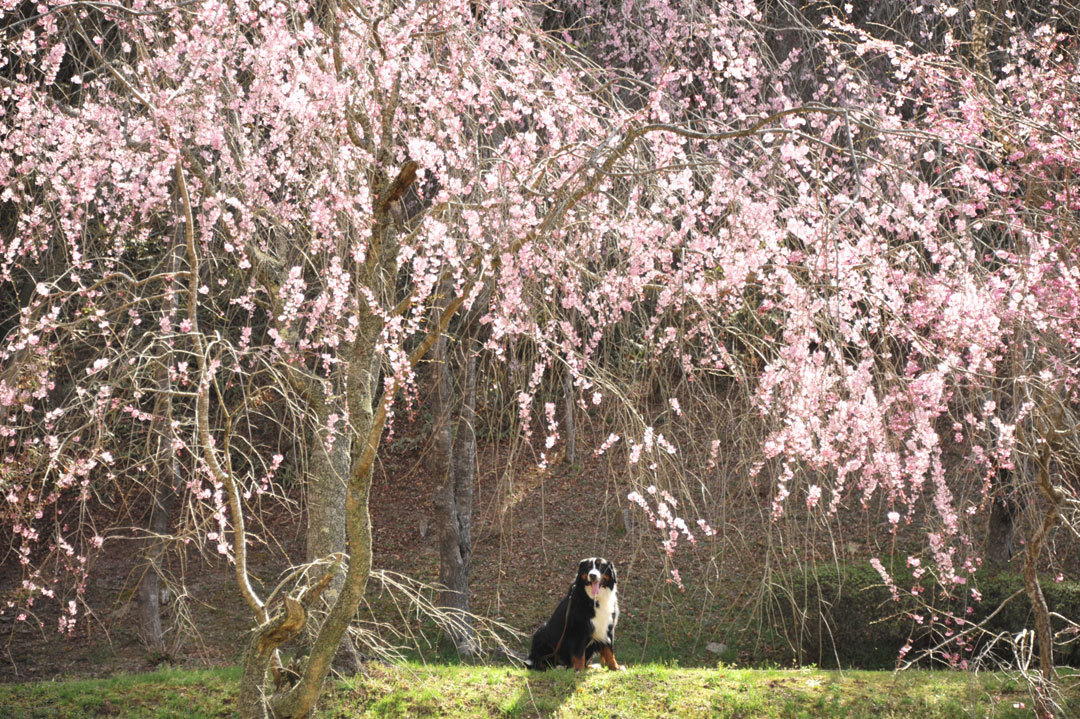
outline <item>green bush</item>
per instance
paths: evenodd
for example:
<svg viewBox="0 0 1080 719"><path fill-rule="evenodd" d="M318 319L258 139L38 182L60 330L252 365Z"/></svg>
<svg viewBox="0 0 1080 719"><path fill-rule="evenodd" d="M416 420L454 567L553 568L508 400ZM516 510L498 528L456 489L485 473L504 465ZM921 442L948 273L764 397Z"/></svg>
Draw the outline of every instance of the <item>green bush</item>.
<svg viewBox="0 0 1080 719"><path fill-rule="evenodd" d="M901 566L887 567L900 590L896 600L877 572L867 563L823 565L789 575L776 586L773 618L777 632L785 638L795 661L820 665L874 669L895 667L902 647L910 642L912 656L943 641L946 631L962 631L968 624L982 622L1016 591L1022 592L985 623L985 629L993 634L1006 633L1014 636L1023 630L1035 628L1030 602L1024 591L1023 577L1015 572L979 572L950 599L927 582L920 602L907 591L915 582L908 569ZM1050 610L1076 621L1080 620L1080 583L1071 581L1059 583L1044 580L1041 585ZM1080 667L1080 643L1074 641L1055 647L1055 663ZM962 660L978 656L990 638L978 632L970 648L959 654ZM945 621L946 612L929 613L926 604L946 611L966 622L961 626ZM1011 652L1005 644L998 644L993 651L999 659L1011 659ZM968 588L975 587L981 594L981 601L974 600ZM1065 628L1065 622L1055 619L1054 630Z"/></svg>

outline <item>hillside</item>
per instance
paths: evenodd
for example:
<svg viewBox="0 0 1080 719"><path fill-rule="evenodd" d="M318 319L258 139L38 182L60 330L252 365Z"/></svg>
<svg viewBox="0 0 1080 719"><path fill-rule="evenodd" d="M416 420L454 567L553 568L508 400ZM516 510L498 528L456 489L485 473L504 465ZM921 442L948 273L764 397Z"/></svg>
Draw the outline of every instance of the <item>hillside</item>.
<svg viewBox="0 0 1080 719"><path fill-rule="evenodd" d="M679 594L665 579L657 545L629 535L625 530L617 483L597 458L588 456L586 465L572 469L559 465L542 472L530 463L519 462L509 480L497 446L482 447L476 492L472 605L478 614L502 620L525 634L546 618L569 584L577 561L584 556L605 555L617 563L622 611L619 636L620 657L632 662L643 657L676 657L690 662L715 660L703 647L724 637L701 632L700 626L714 626L730 614L733 595L697 604L700 587L690 586L675 616L668 598ZM138 569L132 561L131 540L120 536L107 542L94 562L86 601L93 611L70 638L55 632L57 617L46 604L34 621L16 623L0 616L6 659L0 663L0 681L63 676L107 676L118 672L148 671L162 662L183 667L233 665L250 622L229 567L220 557L187 552L184 567L174 560L173 573L184 572L187 595L180 601L190 614L183 618L186 638L172 656L147 656L138 641L132 601ZM377 472L372 497L376 569L396 572L424 582L436 581L438 557L432 525L431 482L425 467L423 427L414 427L386 451ZM303 517L299 511L281 511L272 527L259 529L263 543L252 550L251 560L263 585L273 585L287 566L285 556L302 557ZM403 622L377 582L371 582L368 595L377 616L404 631L424 629L428 639L419 640L420 650L432 652L427 640L437 642L439 634L413 616Z"/></svg>

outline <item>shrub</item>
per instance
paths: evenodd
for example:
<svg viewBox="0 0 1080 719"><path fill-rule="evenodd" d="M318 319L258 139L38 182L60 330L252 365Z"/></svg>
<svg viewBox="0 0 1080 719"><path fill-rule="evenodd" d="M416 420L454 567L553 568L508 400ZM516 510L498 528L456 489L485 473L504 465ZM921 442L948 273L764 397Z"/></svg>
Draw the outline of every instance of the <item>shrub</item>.
<svg viewBox="0 0 1080 719"><path fill-rule="evenodd" d="M794 661L821 665L875 669L896 667L901 648L910 643L912 656L943 641L947 632L960 632L970 624L986 621L984 629L994 635L1015 635L1034 626L1030 602L1024 591L1023 576L1014 572L979 572L954 598L945 597L942 589L925 583L920 598L905 591L915 583L909 569L894 566L889 569L901 592L896 600L879 575L868 563L822 565L788 575L774 594L776 631L788 641ZM1075 620L1080 619L1080 583L1043 581L1042 586L1050 611ZM965 648L948 646L948 654L935 656L934 661L963 661L979 655L991 640L985 632L975 632ZM1072 634L1073 641L1055 646L1055 662L1080 667L1080 644ZM998 659L1011 660L1011 650L1000 642L990 650ZM1004 600L1019 590L1020 594L987 621ZM967 586L978 588L982 601L975 601ZM1066 627L1061 619L1053 619L1055 632ZM962 625L950 617L963 619ZM939 608L934 613L927 606Z"/></svg>

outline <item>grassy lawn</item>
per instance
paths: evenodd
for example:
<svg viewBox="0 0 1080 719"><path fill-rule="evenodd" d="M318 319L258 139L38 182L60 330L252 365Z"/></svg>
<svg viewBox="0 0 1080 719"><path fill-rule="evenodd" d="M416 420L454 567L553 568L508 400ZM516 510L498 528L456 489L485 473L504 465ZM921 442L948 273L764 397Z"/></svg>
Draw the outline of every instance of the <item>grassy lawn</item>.
<svg viewBox="0 0 1080 719"><path fill-rule="evenodd" d="M402 667L376 666L367 676L334 683L316 717L591 717L607 719L639 717L794 719L829 717L859 719L920 719L988 717L1015 718L1034 716L1023 684L1002 675L920 671L897 674L885 672L799 670L689 669L652 664L635 666L620 674L593 669L581 675L567 670L533 673L506 667L413 664ZM0 685L0 715L14 719L105 717L163 718L182 717L194 719L234 716L238 669L210 671L166 671L101 680L66 681ZM1064 716L1080 716L1080 696L1075 675L1061 682L1071 687Z"/></svg>
<svg viewBox="0 0 1080 719"><path fill-rule="evenodd" d="M0 717L7 719L69 719L97 717L140 718L189 717L193 719L207 719L213 717L232 717L236 715L235 702L240 674L239 667L221 670L166 670L143 674L117 676L109 679L36 682L23 684L0 684Z"/></svg>

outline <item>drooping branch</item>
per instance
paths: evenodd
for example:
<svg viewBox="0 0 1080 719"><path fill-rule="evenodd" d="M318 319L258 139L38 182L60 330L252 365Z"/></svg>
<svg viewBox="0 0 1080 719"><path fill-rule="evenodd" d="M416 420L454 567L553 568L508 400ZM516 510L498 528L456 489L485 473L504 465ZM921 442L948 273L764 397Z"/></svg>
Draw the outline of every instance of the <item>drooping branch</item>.
<svg viewBox="0 0 1080 719"><path fill-rule="evenodd" d="M188 287L188 316L197 350L200 376L196 404L196 421L203 458L213 477L227 489L233 524L235 563L235 573L242 594L247 604L261 621L265 622L267 618L264 604L251 583L247 567L247 538L242 504L239 489L231 472L221 466L214 449L214 443L209 424L209 396L211 380L204 344L198 324L198 297L199 259L195 244L193 216L190 197L181 160L177 158L175 168L184 217L185 244L189 263L190 281Z"/></svg>
<svg viewBox="0 0 1080 719"><path fill-rule="evenodd" d="M650 133L663 132L703 141L720 141L754 135L775 121L791 115L816 113L847 114L848 110L816 104L809 104L775 113L761 119L744 129L712 133L701 132L673 124L648 124L613 135L605 142L561 184L556 193L556 201L537 226L507 246L503 251L488 258L476 256L469 265L473 275L457 296L449 301L435 324L408 357L409 368L414 368L427 354L476 287L487 276L481 271L486 259L491 270L497 270L501 265L501 255L515 253L525 245L547 235L555 229L569 211L590 195L609 174L617 161L631 149L636 141ZM354 465L353 476L366 476L373 464L390 407L400 386L400 380L395 376L389 384L376 411L373 424L359 461ZM393 309L393 315L401 314L410 308L415 295L411 293ZM408 174L404 167L397 177L415 176L415 166ZM579 187L573 188L580 178L585 178Z"/></svg>

